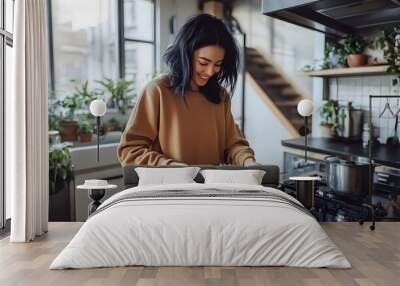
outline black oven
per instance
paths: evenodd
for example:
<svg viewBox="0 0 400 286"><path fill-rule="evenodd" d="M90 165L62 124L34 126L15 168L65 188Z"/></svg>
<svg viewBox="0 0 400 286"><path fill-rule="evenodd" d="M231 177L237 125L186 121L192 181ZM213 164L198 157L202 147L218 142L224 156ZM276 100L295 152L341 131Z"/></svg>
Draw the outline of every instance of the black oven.
<svg viewBox="0 0 400 286"><path fill-rule="evenodd" d="M400 169L393 168L384 166L378 166L375 171L374 180L374 192L373 201L377 206L383 210L382 214L386 218L400 218Z"/></svg>

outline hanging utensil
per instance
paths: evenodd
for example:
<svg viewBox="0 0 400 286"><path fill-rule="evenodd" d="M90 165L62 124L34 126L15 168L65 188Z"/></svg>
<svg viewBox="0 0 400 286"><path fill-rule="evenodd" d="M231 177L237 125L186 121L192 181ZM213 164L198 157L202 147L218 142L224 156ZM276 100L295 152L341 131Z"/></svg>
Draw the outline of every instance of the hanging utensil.
<svg viewBox="0 0 400 286"><path fill-rule="evenodd" d="M394 136L392 136L388 138L387 139L387 144L391 146L395 146L399 144L400 141L398 135L397 137L398 120L398 116L396 116L395 119Z"/></svg>
<svg viewBox="0 0 400 286"><path fill-rule="evenodd" d="M395 117L396 117L400 116L400 107L396 112L394 116Z"/></svg>
<svg viewBox="0 0 400 286"><path fill-rule="evenodd" d="M399 144L400 141L398 135L397 137L398 121L398 115L400 112L399 103L399 99L397 99L397 108L399 108L395 115L395 121L394 132L394 136L389 137L387 140L387 144L391 146L395 146Z"/></svg>
<svg viewBox="0 0 400 286"><path fill-rule="evenodd" d="M385 113L387 111L394 117L395 115L390 106L389 99L387 99L387 101L382 112L380 113L379 118L381 118Z"/></svg>

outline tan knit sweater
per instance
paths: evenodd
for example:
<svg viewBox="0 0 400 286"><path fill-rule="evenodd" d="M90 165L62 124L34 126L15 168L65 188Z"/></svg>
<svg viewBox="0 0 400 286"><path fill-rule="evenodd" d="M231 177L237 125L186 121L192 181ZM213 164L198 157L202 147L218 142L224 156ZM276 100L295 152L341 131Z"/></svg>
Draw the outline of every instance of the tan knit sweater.
<svg viewBox="0 0 400 286"><path fill-rule="evenodd" d="M186 104L181 96L176 95L170 87L168 75L162 75L148 83L141 92L126 127L117 150L118 158L123 166L133 164L150 165L154 166L161 165L167 165L173 162L179 162L191 165L217 165L224 163L242 165L247 158L254 158L254 153L246 140L242 136L238 127L235 123L230 108L230 98L225 90L221 91L222 100L220 104L211 103L199 92L189 91L185 92Z"/></svg>

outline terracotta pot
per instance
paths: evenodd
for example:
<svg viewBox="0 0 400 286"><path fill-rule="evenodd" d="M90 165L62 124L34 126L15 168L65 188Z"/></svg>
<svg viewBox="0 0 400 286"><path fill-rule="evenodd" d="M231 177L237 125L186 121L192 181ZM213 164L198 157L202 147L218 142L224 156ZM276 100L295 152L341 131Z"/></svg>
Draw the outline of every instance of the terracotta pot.
<svg viewBox="0 0 400 286"><path fill-rule="evenodd" d="M109 123L105 123L103 126L104 130L104 132L108 132L117 131L119 130L119 128L118 124Z"/></svg>
<svg viewBox="0 0 400 286"><path fill-rule="evenodd" d="M366 64L367 60L367 56L363 54L351 54L347 56L347 62L349 67L356 67L363 66Z"/></svg>
<svg viewBox="0 0 400 286"><path fill-rule="evenodd" d="M332 137L332 130L331 130L333 126L333 124L327 124L325 125L321 125L321 132L320 136L324 138L328 138Z"/></svg>
<svg viewBox="0 0 400 286"><path fill-rule="evenodd" d="M79 141L83 143L87 142L91 142L92 140L92 134L79 134Z"/></svg>
<svg viewBox="0 0 400 286"><path fill-rule="evenodd" d="M64 141L77 141L77 133L78 125L77 121L60 121L60 125L59 123L60 129L60 134L63 142Z"/></svg>

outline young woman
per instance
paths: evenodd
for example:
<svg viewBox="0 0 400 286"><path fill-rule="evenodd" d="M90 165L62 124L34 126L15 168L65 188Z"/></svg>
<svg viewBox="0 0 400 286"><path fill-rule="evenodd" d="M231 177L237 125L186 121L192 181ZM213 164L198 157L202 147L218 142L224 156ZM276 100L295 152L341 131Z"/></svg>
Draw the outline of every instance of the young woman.
<svg viewBox="0 0 400 286"><path fill-rule="evenodd" d="M180 30L173 44L167 50L164 57L170 73L158 77L147 84L141 93L123 134L117 151L118 157L122 165L134 164L147 165L210 165L229 164L246 166L257 164L254 157L254 152L241 134L239 129L235 123L231 111L231 102L230 97L225 87L232 93L236 84L239 62L238 48L233 38L222 21L210 15L203 14L191 18Z"/></svg>

